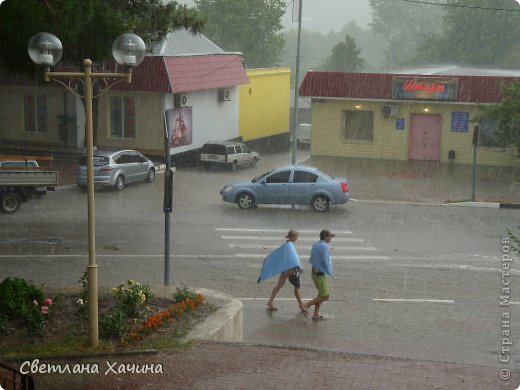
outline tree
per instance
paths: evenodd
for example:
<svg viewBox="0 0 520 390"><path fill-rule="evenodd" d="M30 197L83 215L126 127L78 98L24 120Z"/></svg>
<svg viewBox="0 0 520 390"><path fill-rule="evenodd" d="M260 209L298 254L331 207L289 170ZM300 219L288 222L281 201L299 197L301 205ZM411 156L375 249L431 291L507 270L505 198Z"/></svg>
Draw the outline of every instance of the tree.
<svg viewBox="0 0 520 390"><path fill-rule="evenodd" d="M80 0L76 1L64 0L7 0L0 5L0 64L4 69L34 71L34 66L27 58L27 45L31 36L40 31L48 31L59 37L64 47L63 64L80 66L84 58L89 58L95 62L111 58L111 46L115 38L122 33L131 31L141 36L148 47L162 40L168 32L181 28L187 28L195 32L200 31L204 23L204 19L200 17L194 8L189 8L174 1L165 2L161 0L136 0L132 1L108 0Z"/></svg>
<svg viewBox="0 0 520 390"><path fill-rule="evenodd" d="M364 65L361 71L378 72L384 71L386 64L383 54L384 44L380 38L373 34L372 30L362 28L357 25L355 21L351 20L338 32L332 31L324 35L319 32L310 32L302 28L301 35L300 74L301 81L304 77L306 72L311 69L319 69L331 53L334 46L344 41L346 34L355 39L357 47L361 50L361 54L364 60ZM282 56L281 64L284 66L290 66L294 71L295 67L296 57L297 29L292 29L284 33L285 45ZM295 81L291 78L291 87Z"/></svg>
<svg viewBox="0 0 520 390"><path fill-rule="evenodd" d="M155 43L163 40L167 33L176 29L186 28L194 32L200 31L205 21L195 8L189 8L174 1L152 0L135 0L131 1L109 0L6 0L0 6L0 66L4 71L30 74L34 72L36 65L31 62L27 53L27 45L31 37L38 32L43 31L51 32L61 40L64 50L61 64L81 67L83 59L88 58L95 63L112 58L111 51L113 40L122 33L131 31L141 36L149 48ZM94 143L97 135L97 121L96 110L98 99L94 99Z"/></svg>
<svg viewBox="0 0 520 390"><path fill-rule="evenodd" d="M513 145L516 149L517 153L520 152L520 82L513 82L508 85L504 84L501 85L501 98L499 103L480 107L480 113L476 119L478 121L485 120L489 120L498 124L496 134L498 141L506 145Z"/></svg>
<svg viewBox="0 0 520 390"><path fill-rule="evenodd" d="M194 2L201 13L207 16L207 22L202 33L226 51L237 51L243 53L248 68L267 67L278 64L284 44L281 19L285 11L285 3L281 0L195 0Z"/></svg>
<svg viewBox="0 0 520 390"><path fill-rule="evenodd" d="M510 10L520 10L520 6L513 0L447 0L447 7L437 7L449 9L444 15L442 32L431 34L424 38L417 50L416 61L423 64L428 63L453 63L463 65L486 66L507 66L513 60L512 53L518 53L518 47L517 43L520 39L520 12L514 12Z"/></svg>
<svg viewBox="0 0 520 390"><path fill-rule="evenodd" d="M326 60L322 68L322 69L326 71L349 72L355 72L361 70L364 64L364 60L360 56L361 50L356 47L355 40L347 34L345 37L345 41L339 43L333 47L331 55Z"/></svg>
<svg viewBox="0 0 520 390"><path fill-rule="evenodd" d="M417 46L424 35L430 35L439 32L442 27L442 18L445 11L445 7L426 4L424 3L414 3L401 0L370 0L370 5L372 9L372 21L370 26L373 33L379 35L386 44L385 55L389 64L393 67L397 66L410 65L412 60L415 55Z"/></svg>

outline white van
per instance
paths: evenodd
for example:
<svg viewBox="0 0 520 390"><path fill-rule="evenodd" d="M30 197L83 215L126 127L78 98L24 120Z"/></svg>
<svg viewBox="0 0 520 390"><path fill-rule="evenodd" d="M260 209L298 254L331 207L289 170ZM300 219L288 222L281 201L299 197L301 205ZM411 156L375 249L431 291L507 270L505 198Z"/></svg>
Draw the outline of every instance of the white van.
<svg viewBox="0 0 520 390"><path fill-rule="evenodd" d="M310 144L311 140L311 124L306 123L302 123L298 125L297 140L297 145L304 144Z"/></svg>

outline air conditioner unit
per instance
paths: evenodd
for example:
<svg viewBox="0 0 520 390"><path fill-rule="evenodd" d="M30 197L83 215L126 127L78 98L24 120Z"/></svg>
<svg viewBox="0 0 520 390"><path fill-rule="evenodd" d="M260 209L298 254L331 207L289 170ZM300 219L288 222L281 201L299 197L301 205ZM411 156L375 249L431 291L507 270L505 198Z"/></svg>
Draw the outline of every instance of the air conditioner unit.
<svg viewBox="0 0 520 390"><path fill-rule="evenodd" d="M176 108L179 107L184 107L189 105L189 95L185 94L175 94L175 100L174 104Z"/></svg>
<svg viewBox="0 0 520 390"><path fill-rule="evenodd" d="M392 116L397 117L399 114L399 106L397 105L384 105L383 108L383 115L386 116Z"/></svg>
<svg viewBox="0 0 520 390"><path fill-rule="evenodd" d="M231 99L231 93L230 89L220 89L219 92L219 101L223 102L224 101L230 101Z"/></svg>

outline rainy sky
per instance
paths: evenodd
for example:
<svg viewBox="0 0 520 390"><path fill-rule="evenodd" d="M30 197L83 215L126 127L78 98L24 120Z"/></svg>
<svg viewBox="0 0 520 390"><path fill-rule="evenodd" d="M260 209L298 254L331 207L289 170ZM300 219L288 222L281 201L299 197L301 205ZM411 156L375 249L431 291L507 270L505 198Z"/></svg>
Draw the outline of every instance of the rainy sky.
<svg viewBox="0 0 520 390"><path fill-rule="evenodd" d="M317 31L327 35L331 30L338 31L342 29L349 21L353 20L361 27L365 27L370 21L370 11L369 0L303 0L303 6L302 10L303 16L303 27L307 30ZM292 21L292 4L288 6L286 14L282 19L283 24L286 29L297 28L297 23ZM191 6L195 5L192 0L176 0L181 4L185 4ZM290 0L285 0L288 5Z"/></svg>

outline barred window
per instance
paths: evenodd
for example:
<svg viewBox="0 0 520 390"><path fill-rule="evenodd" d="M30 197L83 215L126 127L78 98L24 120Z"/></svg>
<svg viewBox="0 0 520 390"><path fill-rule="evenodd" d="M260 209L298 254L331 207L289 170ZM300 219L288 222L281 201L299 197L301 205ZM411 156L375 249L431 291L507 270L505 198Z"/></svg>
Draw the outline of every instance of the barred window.
<svg viewBox="0 0 520 390"><path fill-rule="evenodd" d="M112 137L121 138L135 138L135 103L133 97L128 97L112 96L110 99L110 112L111 134Z"/></svg>
<svg viewBox="0 0 520 390"><path fill-rule="evenodd" d="M24 113L25 131L30 132L48 132L47 109L47 96L44 94L26 94L24 97Z"/></svg>

